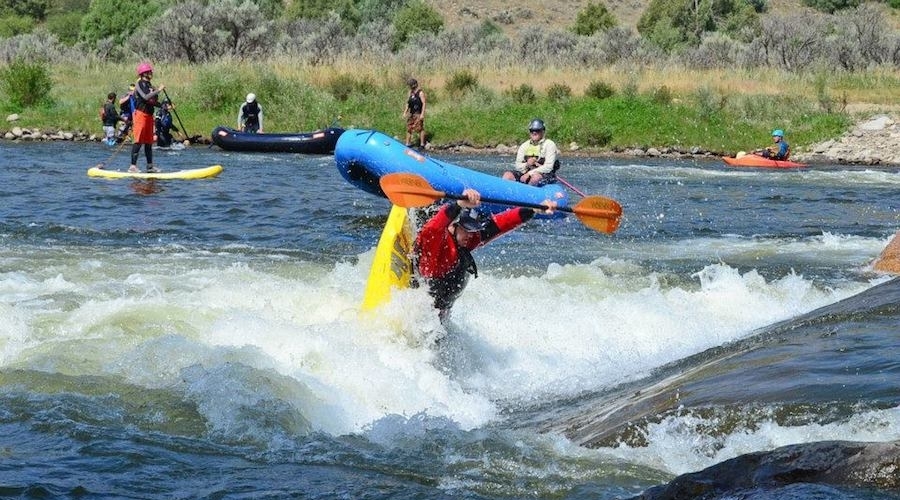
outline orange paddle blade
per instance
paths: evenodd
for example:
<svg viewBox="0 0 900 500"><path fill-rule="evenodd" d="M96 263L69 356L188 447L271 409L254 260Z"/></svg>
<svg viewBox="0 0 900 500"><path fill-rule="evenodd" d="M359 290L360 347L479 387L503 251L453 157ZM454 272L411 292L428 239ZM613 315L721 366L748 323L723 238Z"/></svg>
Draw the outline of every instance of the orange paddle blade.
<svg viewBox="0 0 900 500"><path fill-rule="evenodd" d="M576 215L583 224L593 229L607 234L615 232L619 226L622 214L622 209L619 203L612 199L594 195L585 197L572 208L572 212Z"/></svg>
<svg viewBox="0 0 900 500"><path fill-rule="evenodd" d="M381 177L379 183L386 196L395 205L407 208L427 206L445 197L446 193L433 189L426 179L416 174L398 173L391 173Z"/></svg>

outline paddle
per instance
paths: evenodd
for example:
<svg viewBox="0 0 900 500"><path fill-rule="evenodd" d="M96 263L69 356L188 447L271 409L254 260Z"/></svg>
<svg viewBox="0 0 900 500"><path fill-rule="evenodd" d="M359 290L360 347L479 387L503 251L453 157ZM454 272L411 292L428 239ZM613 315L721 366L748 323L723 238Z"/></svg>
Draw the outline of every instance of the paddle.
<svg viewBox="0 0 900 500"><path fill-rule="evenodd" d="M435 190L425 178L416 174L404 173L393 173L382 176L380 180L380 185L385 194L393 204L407 208L420 207L431 204L440 199L447 198L459 200L465 196ZM573 207L561 206L554 209L565 212L572 213L584 224L594 230L608 234L614 232L618 228L622 212L621 206L614 200L599 196L587 196ZM525 202L520 202L482 197L481 202L543 210L551 208L545 205Z"/></svg>
<svg viewBox="0 0 900 500"><path fill-rule="evenodd" d="M193 142L187 133L175 107L173 102L164 88L163 93L165 97L169 102L171 106L171 110L174 115L178 121L179 125L181 128L180 130L182 134L188 142Z"/></svg>
<svg viewBox="0 0 900 500"><path fill-rule="evenodd" d="M589 195L587 195L565 180L557 175L556 178L558 180L567 187L577 194L583 198L585 198Z"/></svg>

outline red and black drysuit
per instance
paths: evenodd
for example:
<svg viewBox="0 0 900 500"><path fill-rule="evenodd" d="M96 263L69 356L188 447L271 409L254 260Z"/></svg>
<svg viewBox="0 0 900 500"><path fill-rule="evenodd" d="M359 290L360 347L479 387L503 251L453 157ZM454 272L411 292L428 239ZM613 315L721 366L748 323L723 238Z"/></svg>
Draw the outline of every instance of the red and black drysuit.
<svg viewBox="0 0 900 500"><path fill-rule="evenodd" d="M446 319L453 304L467 284L470 274L477 276L477 268L471 251L514 229L532 218L535 214L534 210L526 208L513 208L492 216L484 229L472 233L465 247L460 246L453 234L448 229L463 209L455 202L444 205L422 228L416 238L414 249L418 276L428 287L429 293L434 299L434 307L440 310L441 319Z"/></svg>

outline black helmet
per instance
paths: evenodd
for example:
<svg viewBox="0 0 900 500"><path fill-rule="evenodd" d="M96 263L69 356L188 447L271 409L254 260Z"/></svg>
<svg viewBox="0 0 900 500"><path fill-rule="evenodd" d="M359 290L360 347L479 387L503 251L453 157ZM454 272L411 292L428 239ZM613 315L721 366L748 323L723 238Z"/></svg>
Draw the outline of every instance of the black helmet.
<svg viewBox="0 0 900 500"><path fill-rule="evenodd" d="M541 119L535 118L530 123L528 129L530 131L544 131L545 129L545 125L543 121Z"/></svg>
<svg viewBox="0 0 900 500"><path fill-rule="evenodd" d="M468 232L476 232L480 231L486 227L487 221L485 217L480 214L477 210L471 209L464 209L460 214L457 221L458 225Z"/></svg>

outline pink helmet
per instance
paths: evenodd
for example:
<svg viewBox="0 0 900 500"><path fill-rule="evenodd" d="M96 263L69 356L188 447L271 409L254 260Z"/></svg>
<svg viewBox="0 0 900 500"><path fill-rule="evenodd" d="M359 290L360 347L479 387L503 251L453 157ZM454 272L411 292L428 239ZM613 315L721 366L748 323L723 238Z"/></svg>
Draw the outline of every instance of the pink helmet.
<svg viewBox="0 0 900 500"><path fill-rule="evenodd" d="M138 76L148 72L152 72L153 68L149 62L141 62L137 67L137 72Z"/></svg>

